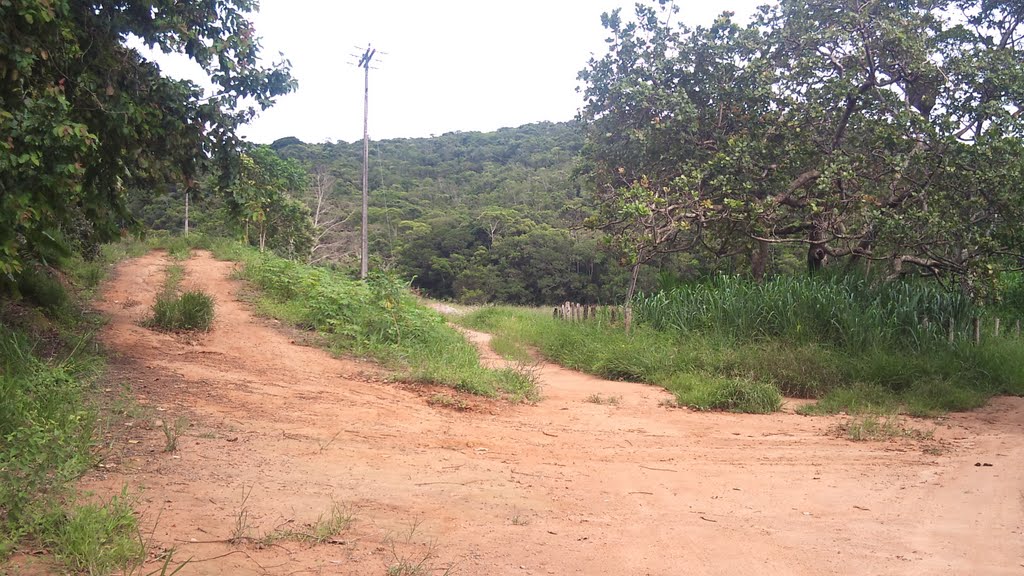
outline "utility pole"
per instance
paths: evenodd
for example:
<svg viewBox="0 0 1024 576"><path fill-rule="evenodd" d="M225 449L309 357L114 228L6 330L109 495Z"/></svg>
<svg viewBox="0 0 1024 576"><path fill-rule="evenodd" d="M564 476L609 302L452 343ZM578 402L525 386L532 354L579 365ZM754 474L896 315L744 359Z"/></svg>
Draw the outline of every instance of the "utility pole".
<svg viewBox="0 0 1024 576"><path fill-rule="evenodd" d="M191 186L188 187L186 187L185 196L185 209L184 232L184 236L188 238L189 232L189 203Z"/></svg>
<svg viewBox="0 0 1024 576"><path fill-rule="evenodd" d="M361 247L360 279L366 279L368 272L368 167L369 147L368 124L368 95L370 62L377 51L368 46L365 52L360 59L358 66L364 68L365 75L364 94L364 137L362 206Z"/></svg>

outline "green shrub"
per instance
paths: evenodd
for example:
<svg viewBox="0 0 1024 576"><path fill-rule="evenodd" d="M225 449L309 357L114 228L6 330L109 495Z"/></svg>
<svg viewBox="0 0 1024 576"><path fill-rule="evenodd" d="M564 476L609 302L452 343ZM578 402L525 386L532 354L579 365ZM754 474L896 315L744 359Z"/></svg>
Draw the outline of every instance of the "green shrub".
<svg viewBox="0 0 1024 576"><path fill-rule="evenodd" d="M782 403L782 398L777 388L769 383L741 380L731 380L726 384L717 388L708 400L707 408L713 409L747 413L764 414L770 413L780 410Z"/></svg>
<svg viewBox="0 0 1024 576"><path fill-rule="evenodd" d="M63 285L45 268L31 265L26 267L17 278L17 291L26 300L44 309L51 314L62 311L68 304L68 295Z"/></svg>

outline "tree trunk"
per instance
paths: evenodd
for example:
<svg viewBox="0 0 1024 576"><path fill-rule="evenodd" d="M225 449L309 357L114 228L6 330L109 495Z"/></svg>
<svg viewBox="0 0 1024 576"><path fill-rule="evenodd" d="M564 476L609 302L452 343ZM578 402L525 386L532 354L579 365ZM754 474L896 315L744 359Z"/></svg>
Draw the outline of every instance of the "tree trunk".
<svg viewBox="0 0 1024 576"><path fill-rule="evenodd" d="M823 241L824 235L817 222L809 233L809 238L810 242L808 247L807 260L809 274L813 274L821 269L825 264L827 257L826 245Z"/></svg>
<svg viewBox="0 0 1024 576"><path fill-rule="evenodd" d="M629 334L631 330L632 319L633 315L632 303L635 292L637 281L641 263L637 262L631 267L631 275L625 299L624 308L624 323L626 333Z"/></svg>
<svg viewBox="0 0 1024 576"><path fill-rule="evenodd" d="M769 246L768 242L758 240L753 250L751 257L751 272L754 280L759 283L764 280L769 254Z"/></svg>

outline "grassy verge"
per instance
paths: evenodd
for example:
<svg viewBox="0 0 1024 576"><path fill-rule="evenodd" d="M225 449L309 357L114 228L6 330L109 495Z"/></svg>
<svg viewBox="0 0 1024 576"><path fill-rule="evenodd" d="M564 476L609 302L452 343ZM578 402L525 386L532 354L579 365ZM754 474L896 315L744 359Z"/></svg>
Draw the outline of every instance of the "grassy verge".
<svg viewBox="0 0 1024 576"><path fill-rule="evenodd" d="M92 295L114 261L145 252L146 246L130 242L106 247L95 261L72 260L62 264L61 273L39 267L19 282L18 295L0 296L0 563L25 544L31 550L47 550L64 568L54 570L94 574L125 573L138 567L145 556L130 497L125 494L97 504L75 490L74 481L94 464L100 414L94 404L94 386L103 374L103 359L92 337L102 321L82 311L81 300Z"/></svg>
<svg viewBox="0 0 1024 576"><path fill-rule="evenodd" d="M536 399L536 387L529 374L514 370L492 370L481 367L476 349L458 332L447 325L440 314L420 306L408 292L405 284L392 275L375 273L365 282L354 281L341 273L324 268L312 267L253 250L237 243L217 241L210 245L217 257L244 263L240 276L260 291L255 303L263 313L305 329L316 330L335 352L370 356L395 370L406 380L450 386L463 391L488 396L502 396L515 401Z"/></svg>
<svg viewBox="0 0 1024 576"><path fill-rule="evenodd" d="M509 343L495 349L501 354L503 349L522 350L527 346L535 347L545 357L564 366L612 379L645 382L662 386L675 394L679 404L703 410L726 410L757 413L766 413L779 409L782 397L774 386L760 381L741 370L732 370L727 376L718 375L707 369L713 349L709 347L682 347L675 339L642 326L627 336L622 329L597 322L573 323L551 319L546 312L508 307L481 308L459 320L467 327L487 331L497 335L495 340Z"/></svg>
<svg viewBox="0 0 1024 576"><path fill-rule="evenodd" d="M779 409L782 394L820 400L802 410L808 413L905 413L922 416L978 407L995 394L1024 395L1024 342L1008 338L991 339L979 346L964 343L907 350L875 345L841 347L811 340L793 341L780 337L741 341L724 335L657 329L643 323L627 336L620 327L599 321L576 323L554 320L545 312L509 307L491 307L472 312L459 320L467 327L495 333L496 339L510 341L503 348L520 349L531 345L553 362L607 378L645 382L662 386L674 393L680 404L700 409L721 409L748 412L768 412Z"/></svg>

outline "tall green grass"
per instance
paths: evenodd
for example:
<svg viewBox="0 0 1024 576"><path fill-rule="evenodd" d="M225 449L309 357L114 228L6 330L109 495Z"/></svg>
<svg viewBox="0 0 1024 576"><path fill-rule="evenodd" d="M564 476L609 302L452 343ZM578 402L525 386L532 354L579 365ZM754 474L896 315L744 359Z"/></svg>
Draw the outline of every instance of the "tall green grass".
<svg viewBox="0 0 1024 576"><path fill-rule="evenodd" d="M858 276L834 274L815 277L777 277L761 284L737 277L720 276L705 282L679 285L670 291L639 297L633 306L636 321L664 331L722 338L733 341L782 340L792 343L825 345L840 348L866 348L883 346L900 350L918 350L945 342L951 320L963 340L968 335L972 318L980 313L961 292L951 292L934 283L872 283Z"/></svg>
<svg viewBox="0 0 1024 576"><path fill-rule="evenodd" d="M513 370L490 370L482 367L476 350L462 335L447 325L441 315L418 304L408 291L406 284L390 274L374 273L364 282L356 281L337 271L309 266L230 242L222 241L211 244L217 257L238 261L244 264L239 276L259 289L260 297L257 303L263 311L299 326L322 333L336 350L371 356L397 369L407 379L450 386L460 390L488 396L503 395L515 399L534 399L538 392L528 374Z"/></svg>
<svg viewBox="0 0 1024 576"><path fill-rule="evenodd" d="M459 321L470 328L491 332L506 343L500 349L515 350L518 355L528 346L534 347L545 357L564 366L611 379L644 382L661 386L674 393L679 404L702 410L725 410L753 413L768 413L779 409L782 399L777 387L738 371L723 375L715 370L716 350L705 346L685 346L661 332L640 325L628 336L620 327L596 321L576 323L553 319L546 313L528 309L507 307L484 307L463 317Z"/></svg>
<svg viewBox="0 0 1024 576"><path fill-rule="evenodd" d="M720 408L758 412L757 403L727 402L742 395L728 393L738 387L769 387L787 396L820 399L808 412L905 412L919 416L978 407L994 394L1024 395L1024 340L986 335L978 346L963 333L950 345L943 329L951 318L956 326L970 327L970 318L982 312L960 295L946 293L932 285L896 284L873 286L858 279L837 277L820 279L781 278L760 285L734 278L719 278L704 284L679 286L669 292L642 297L635 304L636 325L631 335L603 320L578 323L554 320L544 313L504 307L483 308L461 319L466 326L489 331L506 341L506 349L532 345L548 358L566 366L613 379L635 380L660 385L675 393L680 403L700 408Z"/></svg>

